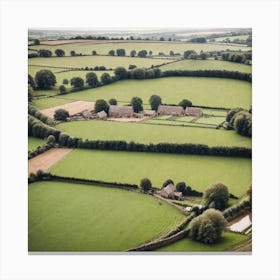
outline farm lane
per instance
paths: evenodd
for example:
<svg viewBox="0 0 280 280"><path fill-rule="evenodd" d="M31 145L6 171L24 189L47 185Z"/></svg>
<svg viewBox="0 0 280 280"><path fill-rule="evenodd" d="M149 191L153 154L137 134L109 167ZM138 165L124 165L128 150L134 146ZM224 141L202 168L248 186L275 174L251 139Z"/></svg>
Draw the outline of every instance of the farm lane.
<svg viewBox="0 0 280 280"><path fill-rule="evenodd" d="M32 173L36 173L39 170L47 171L47 170L59 161L65 157L71 152L73 151L73 149L65 148L53 148L29 160L28 161L28 174Z"/></svg>
<svg viewBox="0 0 280 280"><path fill-rule="evenodd" d="M93 110L94 108L95 102L81 101L76 101L68 103L67 103L63 105L60 105L41 110L42 114L43 114L48 117L53 118L54 116L55 111L58 109L64 109L68 111L70 115L70 116L81 112L87 110Z"/></svg>

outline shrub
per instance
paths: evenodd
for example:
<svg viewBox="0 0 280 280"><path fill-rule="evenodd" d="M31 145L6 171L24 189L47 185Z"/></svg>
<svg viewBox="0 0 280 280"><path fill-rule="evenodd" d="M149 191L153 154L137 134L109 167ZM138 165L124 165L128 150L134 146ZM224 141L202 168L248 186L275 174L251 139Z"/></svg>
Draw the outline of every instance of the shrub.
<svg viewBox="0 0 280 280"><path fill-rule="evenodd" d="M92 55L97 55L97 51L93 50L92 53Z"/></svg>
<svg viewBox="0 0 280 280"><path fill-rule="evenodd" d="M106 111L104 112L108 113L109 107L108 103L103 99L100 99L95 102L94 112L97 113L102 111Z"/></svg>
<svg viewBox="0 0 280 280"><path fill-rule="evenodd" d="M32 88L33 90L36 89L36 86L34 78L29 74L28 75L28 83Z"/></svg>
<svg viewBox="0 0 280 280"><path fill-rule="evenodd" d="M113 98L109 100L109 104L112 105L117 105L117 100Z"/></svg>
<svg viewBox="0 0 280 280"><path fill-rule="evenodd" d="M75 88L79 88L84 86L84 80L82 78L78 77L73 77L70 82L71 86L73 86Z"/></svg>
<svg viewBox="0 0 280 280"><path fill-rule="evenodd" d="M137 68L133 70L132 73L132 78L135 79L145 79L145 70L142 68Z"/></svg>
<svg viewBox="0 0 280 280"><path fill-rule="evenodd" d="M118 80L126 79L127 77L127 70L123 67L117 67L114 72L115 75Z"/></svg>
<svg viewBox="0 0 280 280"><path fill-rule="evenodd" d="M185 110L187 107L191 107L192 106L192 102L186 99L184 99L180 102L179 103L178 105L184 108Z"/></svg>
<svg viewBox="0 0 280 280"><path fill-rule="evenodd" d="M147 190L151 189L152 185L151 181L147 178L143 178L140 182L140 187L145 191L149 191Z"/></svg>
<svg viewBox="0 0 280 280"><path fill-rule="evenodd" d="M180 182L176 184L176 190L179 192L185 193L186 189L186 185L185 182Z"/></svg>
<svg viewBox="0 0 280 280"><path fill-rule="evenodd" d="M138 66L130 64L128 68L130 70L134 69Z"/></svg>
<svg viewBox="0 0 280 280"><path fill-rule="evenodd" d="M226 119L227 122L231 122L233 116L237 113L244 110L243 108L236 108L229 110L227 114Z"/></svg>
<svg viewBox="0 0 280 280"><path fill-rule="evenodd" d="M225 229L227 222L220 211L213 209L209 209L204 212L204 213L197 217L192 220L189 225L190 232L189 233L189 237L195 241L199 241L206 244L213 244L219 241L221 237L222 231Z"/></svg>
<svg viewBox="0 0 280 280"><path fill-rule="evenodd" d="M38 50L38 55L41 57L51 57L52 56L52 52L50 50L40 49L42 50Z"/></svg>
<svg viewBox="0 0 280 280"><path fill-rule="evenodd" d="M107 73L103 73L101 77L101 80L102 84L107 85L105 84L109 84L113 81L112 80L111 76Z"/></svg>
<svg viewBox="0 0 280 280"><path fill-rule="evenodd" d="M60 85L59 87L59 91L61 94L66 93L66 87L64 85Z"/></svg>
<svg viewBox="0 0 280 280"><path fill-rule="evenodd" d="M55 120L65 121L69 116L69 112L67 110L63 109L57 109L55 112L54 116Z"/></svg>
<svg viewBox="0 0 280 280"><path fill-rule="evenodd" d="M136 114L137 113L141 111L143 111L143 107L142 106L143 102L141 98L137 97L133 97L131 100L131 104L133 108L133 110Z"/></svg>
<svg viewBox="0 0 280 280"><path fill-rule="evenodd" d="M63 49L57 49L56 48L55 53L57 57L61 57L65 56L65 53Z"/></svg>
<svg viewBox="0 0 280 280"><path fill-rule="evenodd" d="M54 144L55 142L55 137L53 135L49 135L47 138L47 143L50 144Z"/></svg>
<svg viewBox="0 0 280 280"><path fill-rule="evenodd" d="M86 74L86 82L89 86L94 88L98 86L99 84L99 82L97 76L94 72L90 72Z"/></svg>
<svg viewBox="0 0 280 280"><path fill-rule="evenodd" d="M68 85L69 82L68 79L63 79L63 83L64 85Z"/></svg>
<svg viewBox="0 0 280 280"><path fill-rule="evenodd" d="M225 209L227 206L229 195L228 188L224 185L221 183L211 184L208 188L207 187L204 193L204 198L206 202L206 205L211 208L215 208L221 210Z"/></svg>

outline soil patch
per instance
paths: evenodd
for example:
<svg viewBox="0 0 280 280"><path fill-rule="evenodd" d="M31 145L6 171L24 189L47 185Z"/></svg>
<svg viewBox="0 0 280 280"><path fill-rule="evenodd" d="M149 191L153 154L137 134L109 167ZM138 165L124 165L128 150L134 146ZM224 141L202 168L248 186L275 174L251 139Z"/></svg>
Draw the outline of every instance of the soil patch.
<svg viewBox="0 0 280 280"><path fill-rule="evenodd" d="M36 173L39 170L48 171L50 167L51 167L70 153L73 149L63 148L53 148L33 158L28 161L28 174L32 173Z"/></svg>
<svg viewBox="0 0 280 280"><path fill-rule="evenodd" d="M64 109L68 111L70 115L70 116L81 112L87 110L93 110L94 108L94 102L82 101L74 101L76 102L72 102L61 105L56 106L41 110L42 114L51 118L55 117L54 116L55 111L58 109Z"/></svg>

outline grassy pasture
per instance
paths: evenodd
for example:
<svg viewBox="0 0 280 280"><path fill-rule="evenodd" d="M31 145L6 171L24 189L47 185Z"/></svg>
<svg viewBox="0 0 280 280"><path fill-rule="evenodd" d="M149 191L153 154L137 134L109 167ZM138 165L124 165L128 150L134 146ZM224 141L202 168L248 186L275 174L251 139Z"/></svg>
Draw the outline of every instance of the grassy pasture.
<svg viewBox="0 0 280 280"><path fill-rule="evenodd" d="M39 109L44 109L61 105L75 101L77 100L68 99L65 95L65 98L63 94L63 96L46 98L34 99L33 98L32 105L33 105L37 107Z"/></svg>
<svg viewBox="0 0 280 280"><path fill-rule="evenodd" d="M63 176L100 180L109 182L130 183L139 185L141 178L148 177L155 187L160 187L166 179L171 178L176 182L185 181L195 189L202 192L207 186L213 183L221 182L228 186L230 192L238 196L244 194L251 181L251 159L185 155L163 154L128 152L102 151L86 150L77 149L72 152L57 164L51 168L51 173Z"/></svg>
<svg viewBox="0 0 280 280"><path fill-rule="evenodd" d="M152 119L145 121L146 124L150 124L164 126L174 126L186 128L190 127L201 128L207 128L214 129L217 127L213 124L198 124L194 122L181 121L171 120Z"/></svg>
<svg viewBox="0 0 280 280"><path fill-rule="evenodd" d="M165 203L161 203L156 199L150 196L135 193L123 190L103 187L57 182L37 182L28 186L28 245L29 251L122 251L128 249L153 238L161 236L174 228L184 220L185 216L175 209Z"/></svg>
<svg viewBox="0 0 280 280"><path fill-rule="evenodd" d="M205 60L194 60L188 59L190 60L184 60L161 66L160 68L162 71L171 70L219 70L236 71L248 73L252 73L252 67L249 65L242 64L240 63L236 63L211 59Z"/></svg>
<svg viewBox="0 0 280 280"><path fill-rule="evenodd" d="M41 146L47 142L44 140L33 137L28 137L28 151L32 151L34 150L39 146Z"/></svg>
<svg viewBox="0 0 280 280"><path fill-rule="evenodd" d="M133 141L137 143L168 143L191 143L206 144L210 146L230 146L251 147L251 138L240 136L234 131L186 127L179 127L159 125L151 125L139 123L130 123L107 121L97 121L93 120L91 121L84 121L68 122L62 123L57 126L60 129L73 136L85 139L98 140L118 140ZM161 120L158 122L167 122ZM168 121L171 123L175 121Z"/></svg>
<svg viewBox="0 0 280 280"><path fill-rule="evenodd" d="M224 120L225 122L225 117L212 117L208 118L200 118L195 121L196 124L209 124L218 125L222 123Z"/></svg>
<svg viewBox="0 0 280 280"><path fill-rule="evenodd" d="M137 96L141 98L145 104L149 104L149 99L151 95L156 94L161 96L163 103L172 104L177 104L183 99L190 99L194 105L202 105L206 106L232 108L237 107L250 108L251 104L251 89L252 85L250 83L243 81L228 79L195 77L170 77L165 78L146 80L129 80L121 81L108 85L93 89L68 94L65 98L73 100L95 101L98 99L106 99L115 98L120 102L129 103L132 97Z"/></svg>
<svg viewBox="0 0 280 280"><path fill-rule="evenodd" d="M214 44L201 44L177 42L150 42L146 41L136 42L115 41L117 42L99 41L98 43L95 41L92 42L85 42L81 43L67 44L52 46L34 46L31 48L38 49L47 49L51 50L54 55L54 51L59 48L63 49L65 51L66 55L70 55L71 50L77 51L75 53L91 54L93 50L97 51L97 54L103 54L107 55L110 50L114 50L122 48L126 50L126 54L129 55L131 50L136 50L137 52L144 49L148 51L152 51L154 56L160 52L164 52L167 56L172 49L175 53L179 53L183 54L184 51L189 50L194 50L199 53L201 50L205 51L226 50L228 49L233 50L241 50L245 51L251 49L247 47L241 46L237 46Z"/></svg>
<svg viewBox="0 0 280 280"><path fill-rule="evenodd" d="M248 35L237 35L235 36L228 36L216 38L215 39L216 42L220 42L228 38L229 39L231 40L229 41L233 41L234 39L245 40L250 36Z"/></svg>
<svg viewBox="0 0 280 280"><path fill-rule="evenodd" d="M223 232L222 236L222 240L218 243L213 245L209 245L198 242L193 241L189 238L185 238L178 241L169 245L162 247L156 250L156 251L161 252L212 252L225 251L229 251L232 247L242 243L249 239L249 237L245 235L240 234L231 232Z"/></svg>
<svg viewBox="0 0 280 280"><path fill-rule="evenodd" d="M29 65L46 66L53 67L51 66L70 68L92 67L99 66L105 66L107 69L122 66L128 69L129 65L132 64L136 65L138 68L145 67L149 67L153 65L158 65L163 63L170 62L170 60L164 59L140 58L123 57L111 56L77 56L75 57L61 57L39 58L35 58L29 59Z"/></svg>

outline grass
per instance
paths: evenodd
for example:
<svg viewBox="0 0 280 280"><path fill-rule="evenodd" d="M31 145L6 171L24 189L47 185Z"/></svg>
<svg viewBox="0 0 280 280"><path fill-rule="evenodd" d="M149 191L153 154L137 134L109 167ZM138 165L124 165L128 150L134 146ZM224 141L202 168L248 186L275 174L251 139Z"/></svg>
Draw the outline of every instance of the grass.
<svg viewBox="0 0 280 280"><path fill-rule="evenodd" d="M37 182L28 186L28 245L29 251L123 251L149 240L162 235L173 229L184 220L185 216L175 209L164 203L159 203L159 201L151 196L139 194L123 190L103 187L57 182Z"/></svg>
<svg viewBox="0 0 280 280"><path fill-rule="evenodd" d="M33 58L29 60L29 65L50 66L50 67L54 66L58 67L73 68L104 66L108 69L109 68L115 68L120 66L125 67L127 70L130 64L135 64L138 68L145 67L150 67L153 65L159 65L170 61L171 60L163 59L139 58L124 57L110 56L77 56L75 57L61 57L39 58Z"/></svg>
<svg viewBox="0 0 280 280"><path fill-rule="evenodd" d="M28 151L32 151L34 150L39 146L41 146L47 142L44 140L33 137L28 137Z"/></svg>
<svg viewBox="0 0 280 280"><path fill-rule="evenodd" d="M61 105L75 101L75 100L68 99L65 94L65 96L56 98L51 97L49 98L33 99L32 104L38 108L39 109L44 109L56 106Z"/></svg>
<svg viewBox="0 0 280 280"><path fill-rule="evenodd" d="M201 118L197 119L195 123L200 124L209 124L218 125L222 123L224 120L225 122L225 117L210 117L208 118Z"/></svg>
<svg viewBox="0 0 280 280"><path fill-rule="evenodd" d="M137 96L141 98L145 104L149 104L149 99L151 95L156 94L161 96L163 103L170 104L177 104L183 99L190 99L194 105L201 105L213 107L219 107L232 108L237 107L250 108L251 104L251 89L252 85L248 82L236 80L216 78L188 77L169 77L165 78L146 80L129 80L121 81L105 86L73 93L67 94L67 98L74 100L95 101L98 99L106 99L115 98L120 102L129 103L133 96Z"/></svg>
<svg viewBox="0 0 280 280"><path fill-rule="evenodd" d="M207 109L203 109L203 113L206 114L216 116L221 116L226 117L227 115L227 111L223 110Z"/></svg>
<svg viewBox="0 0 280 280"><path fill-rule="evenodd" d="M206 144L210 146L230 146L251 147L251 138L240 136L234 131L186 127L179 127L159 125L153 125L138 123L130 123L107 121L98 121L92 120L90 121L85 121L67 122L59 124L57 127L62 130L73 136L85 139L98 140L118 140L133 141L137 143L160 143L164 142L173 143L189 143ZM157 122L176 122L174 121L170 121L160 120ZM180 124L184 124L182 121Z"/></svg>
<svg viewBox="0 0 280 280"><path fill-rule="evenodd" d="M173 179L175 183L184 181L194 189L202 191L212 183L221 182L228 186L230 192L237 196L243 195L246 191L248 186L251 182L251 160L243 158L232 158L189 155L160 154L152 153L103 151L85 150L77 149L51 168L51 173L63 176L100 180L108 182L128 183L139 185L141 179L147 177L152 181L153 186L160 187L165 180L169 178Z"/></svg>
<svg viewBox="0 0 280 280"><path fill-rule="evenodd" d="M228 232L224 232L222 235L222 240L218 243L213 245L209 245L194 241L193 241L189 238L185 238L180 240L176 242L158 249L155 251L162 252L212 252L227 251L231 249L232 247L242 243L248 239L248 236L236 233Z"/></svg>
<svg viewBox="0 0 280 280"><path fill-rule="evenodd" d="M234 39L245 40L250 36L248 35L238 35L234 36L228 36L215 38L215 41L220 42L228 38L228 40L229 38L232 43Z"/></svg>
<svg viewBox="0 0 280 280"><path fill-rule="evenodd" d="M110 50L115 50L120 48L124 48L126 50L126 54L129 55L131 50L136 50L137 52L144 49L148 51L152 50L153 55L157 55L159 52L163 52L168 55L171 49L176 53L181 53L181 55L187 50L194 50L199 53L202 49L203 51L226 50L228 49L233 50L248 50L252 48L240 46L235 46L215 44L200 44L176 42L149 42L145 41L137 42L128 42L120 41L116 42L100 41L96 43L94 42L89 42L69 44L53 46L32 46L32 48L37 49L48 49L54 52L58 48L63 49L66 53L66 55L70 55L70 51L73 50L79 53L87 54L91 54L94 49L99 54L103 54L107 55Z"/></svg>
<svg viewBox="0 0 280 280"><path fill-rule="evenodd" d="M206 60L184 60L180 61L170 64L162 66L159 68L163 71L170 70L219 70L236 71L250 73L252 72L252 68L251 66L239 63L235 63L226 61L222 61L210 59Z"/></svg>

